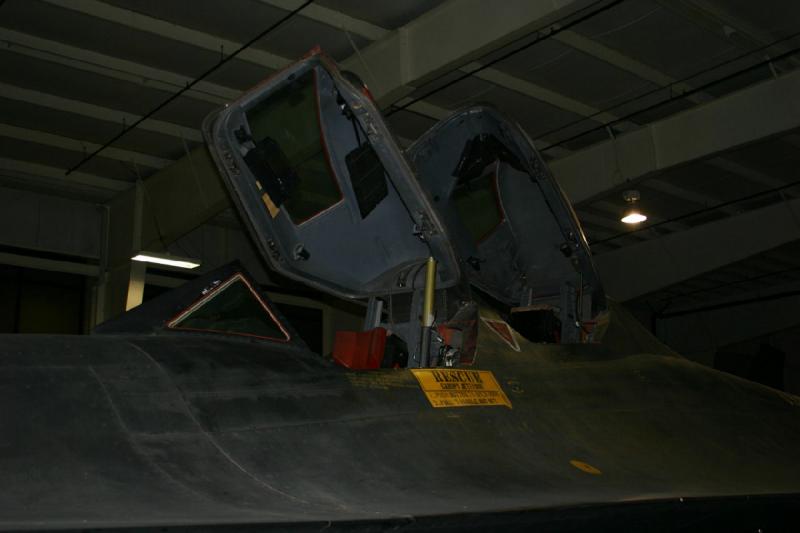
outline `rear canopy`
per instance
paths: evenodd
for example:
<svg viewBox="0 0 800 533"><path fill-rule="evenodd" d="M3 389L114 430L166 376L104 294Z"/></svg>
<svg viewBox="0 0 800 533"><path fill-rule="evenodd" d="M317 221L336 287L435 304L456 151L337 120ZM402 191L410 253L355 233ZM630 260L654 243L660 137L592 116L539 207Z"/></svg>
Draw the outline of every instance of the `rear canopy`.
<svg viewBox="0 0 800 533"><path fill-rule="evenodd" d="M605 300L584 234L568 201L530 141L519 126L489 106L475 106L463 110L436 125L408 149L420 181L431 197L447 228L455 249L465 265L463 269L472 284L510 306L529 306L539 303L563 308L566 291L569 299L580 298L587 308L584 313L593 315L605 306Z"/></svg>

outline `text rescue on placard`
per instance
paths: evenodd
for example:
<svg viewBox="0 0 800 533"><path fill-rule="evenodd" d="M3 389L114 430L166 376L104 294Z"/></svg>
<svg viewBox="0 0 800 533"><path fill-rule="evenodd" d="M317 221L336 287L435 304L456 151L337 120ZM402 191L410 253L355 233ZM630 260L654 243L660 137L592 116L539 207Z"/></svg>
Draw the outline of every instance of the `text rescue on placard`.
<svg viewBox="0 0 800 533"><path fill-rule="evenodd" d="M512 409L512 404L495 378L492 372L479 370L441 369L411 369L412 372L418 381L422 390L433 407L439 408L446 407L496 406L505 406Z"/></svg>

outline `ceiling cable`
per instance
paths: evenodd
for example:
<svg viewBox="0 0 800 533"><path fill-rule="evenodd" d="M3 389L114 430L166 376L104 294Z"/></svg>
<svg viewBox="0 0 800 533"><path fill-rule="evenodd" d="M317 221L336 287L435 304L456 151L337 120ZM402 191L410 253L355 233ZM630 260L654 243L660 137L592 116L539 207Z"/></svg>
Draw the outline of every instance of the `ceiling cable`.
<svg viewBox="0 0 800 533"><path fill-rule="evenodd" d="M153 109L128 126L124 127L122 131L106 142L65 172L65 175L69 175L78 169L121 138L130 131L138 126L144 121L151 117L229 61L233 59L240 53L254 44L293 17L315 0L307 0L302 4L290 12L276 22L242 45L231 54L221 58L219 62L194 79Z"/></svg>
<svg viewBox="0 0 800 533"><path fill-rule="evenodd" d="M588 6L566 16L554 23L550 24L547 28L534 31L519 40L525 39L532 34L538 34L534 40L504 54L478 67L463 73L458 77L411 100L402 105L391 104L385 115L387 117L412 105L465 79L537 44L611 9L624 2L626 0L613 0L613 1L573 20L562 24L564 20L573 17L578 13L601 3L600 1L595 2ZM449 74L449 72L439 77Z"/></svg>
<svg viewBox="0 0 800 533"><path fill-rule="evenodd" d="M665 100L653 104L625 115L607 123L603 123L567 138L551 144L541 149L540 151L545 151L562 145L599 130L603 130L607 128L628 120L635 116L673 102L704 91L709 88L720 83L733 79L741 75L766 65L772 62L781 60L796 54L800 51L800 47L796 47L778 55L764 60L692 89L676 95L671 96Z"/></svg>
<svg viewBox="0 0 800 533"><path fill-rule="evenodd" d="M547 137L591 119L602 114L609 113L621 107L642 99L664 90L669 89L671 94L673 88L677 85L686 83L695 78L741 60L748 56L764 51L772 47L800 36L800 30L790 35L786 36L754 49L748 51L729 59L696 72L683 78L674 81L667 85L660 86L601 110L595 112L538 135L535 137L540 138ZM681 98L686 93L674 95ZM769 58L770 61L774 61L774 58ZM609 124L603 127L610 128ZM641 110L634 113L641 113Z"/></svg>

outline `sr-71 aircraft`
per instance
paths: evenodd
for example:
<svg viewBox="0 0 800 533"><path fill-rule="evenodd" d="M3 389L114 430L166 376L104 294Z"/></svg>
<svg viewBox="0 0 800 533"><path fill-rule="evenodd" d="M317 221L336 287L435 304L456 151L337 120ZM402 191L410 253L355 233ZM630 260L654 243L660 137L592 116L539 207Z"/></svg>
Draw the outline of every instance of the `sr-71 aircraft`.
<svg viewBox="0 0 800 533"><path fill-rule="evenodd" d="M209 273L98 327L92 336L8 335L0 337L0 530L385 530L725 530L768 531L800 527L799 398L688 361L661 344L604 296L577 218L521 128L489 107L475 106L455 113L401 152L363 86L316 51L209 117L203 125L206 142L243 222L266 262L276 271L326 293L367 303L363 331L337 332L333 354L314 354L237 263Z"/></svg>

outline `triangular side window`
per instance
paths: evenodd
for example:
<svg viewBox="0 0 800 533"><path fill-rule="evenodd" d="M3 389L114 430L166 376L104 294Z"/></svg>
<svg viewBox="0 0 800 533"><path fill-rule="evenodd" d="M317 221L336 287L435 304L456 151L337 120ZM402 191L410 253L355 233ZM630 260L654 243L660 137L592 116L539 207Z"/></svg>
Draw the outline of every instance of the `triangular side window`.
<svg viewBox="0 0 800 533"><path fill-rule="evenodd" d="M197 301L167 323L168 329L218 333L260 338L284 342L290 341L290 336L266 303L252 286L242 275L238 273L210 289Z"/></svg>

